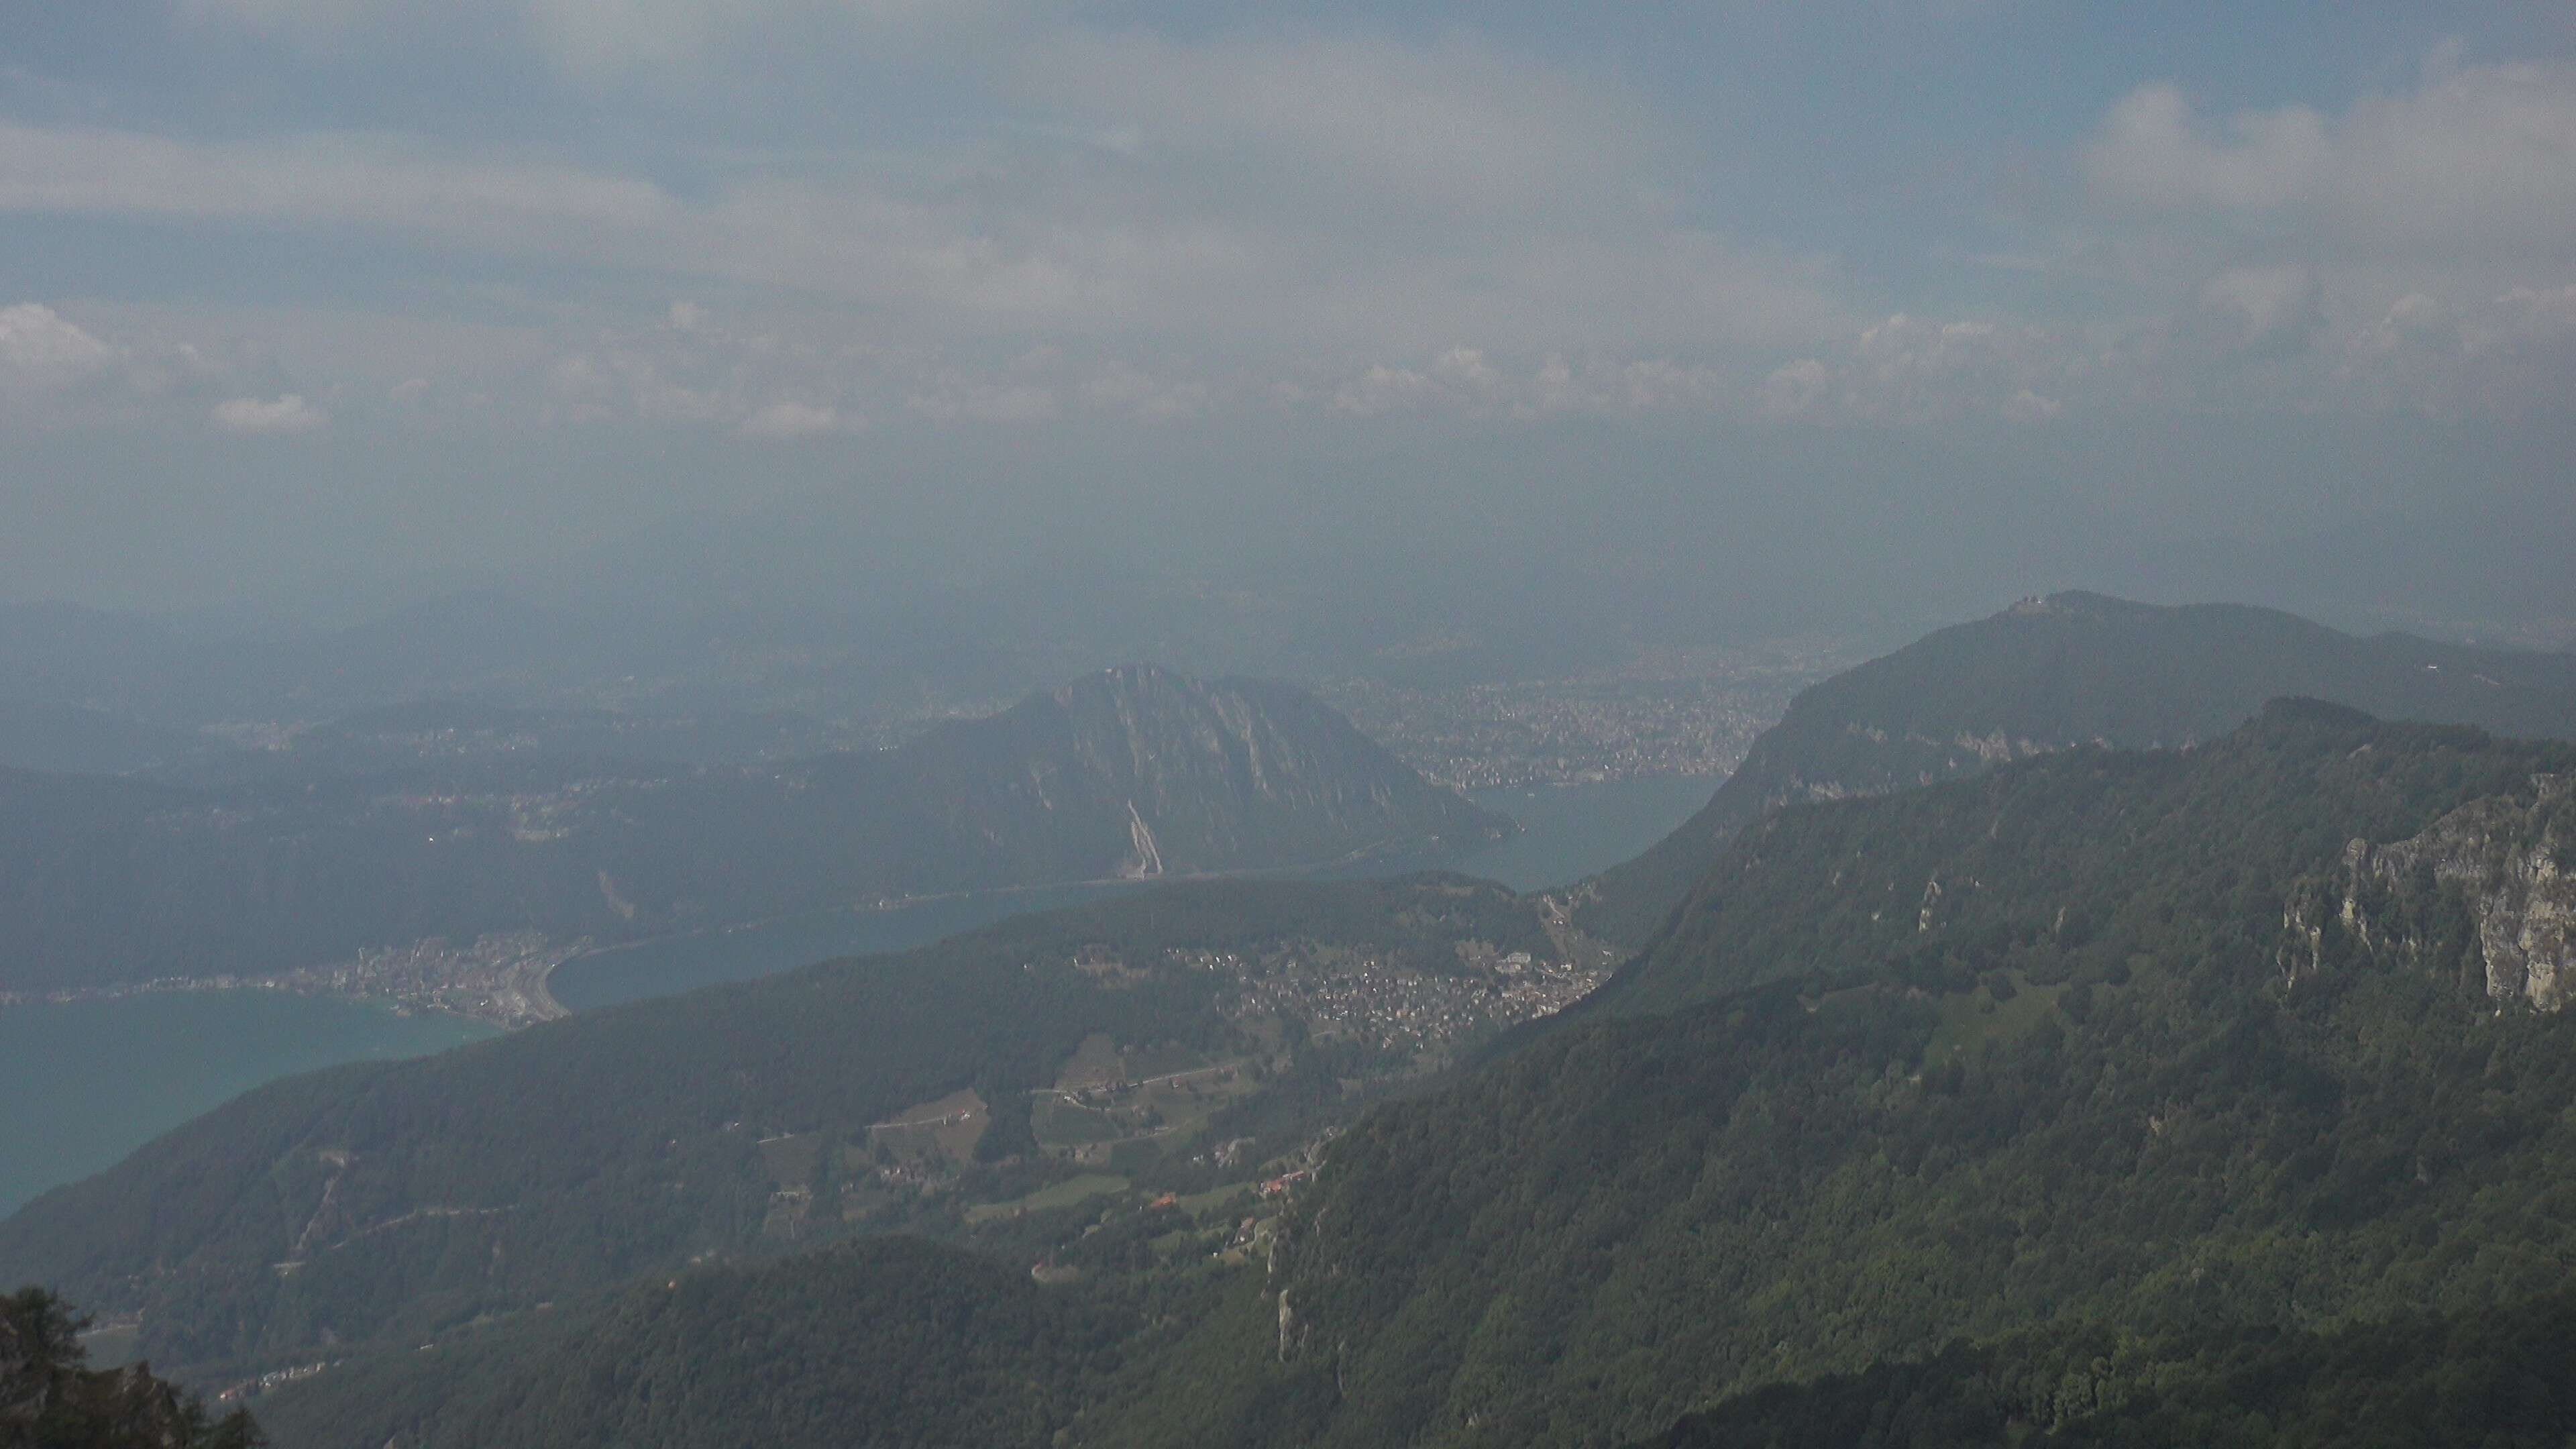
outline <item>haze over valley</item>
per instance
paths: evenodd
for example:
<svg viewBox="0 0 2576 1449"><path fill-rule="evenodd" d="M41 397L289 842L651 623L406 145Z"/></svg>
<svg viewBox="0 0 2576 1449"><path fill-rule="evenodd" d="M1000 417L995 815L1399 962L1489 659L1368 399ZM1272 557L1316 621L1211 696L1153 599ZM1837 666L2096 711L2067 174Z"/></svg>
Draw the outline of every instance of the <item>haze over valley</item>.
<svg viewBox="0 0 2576 1449"><path fill-rule="evenodd" d="M1829 0L1801 6L1042 5L1023 0L102 0L0 11L0 1449L1608 1449L2367 1445L2558 1448L2576 1431L2576 51L2562 8Z"/></svg>

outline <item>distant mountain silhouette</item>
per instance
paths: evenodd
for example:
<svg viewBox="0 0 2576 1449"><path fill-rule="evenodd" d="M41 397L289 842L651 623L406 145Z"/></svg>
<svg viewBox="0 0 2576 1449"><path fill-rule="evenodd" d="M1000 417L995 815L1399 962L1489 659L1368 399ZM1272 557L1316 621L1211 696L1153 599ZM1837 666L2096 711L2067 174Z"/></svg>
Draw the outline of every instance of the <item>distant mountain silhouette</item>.
<svg viewBox="0 0 2576 1449"><path fill-rule="evenodd" d="M2472 724L2518 737L2576 737L2576 655L2500 651L2441 644L2394 632L2359 638L2277 610L2234 605L2153 606L2080 591L2024 602L1981 621L1948 628L1805 690L1701 811L1640 857L1598 876L1579 919L1600 936L1636 946L1650 937L1737 832L1781 804L1902 790L1981 770L2006 760L2091 741L2127 748L2175 746L2223 735L2275 696L2308 696L2344 704L2393 720Z"/></svg>
<svg viewBox="0 0 2576 1449"><path fill-rule="evenodd" d="M1202 682L1149 666L1099 672L986 719L952 723L891 751L821 755L775 765L710 766L628 759L573 766L498 759L372 775L271 775L233 790L189 791L115 779L0 770L1 991L33 991L175 976L259 975L345 958L365 947L520 930L619 939L884 899L1032 885L1326 865L1385 848L1418 857L1500 836L1511 824L1420 778L1331 710L1292 687L1251 681Z"/></svg>

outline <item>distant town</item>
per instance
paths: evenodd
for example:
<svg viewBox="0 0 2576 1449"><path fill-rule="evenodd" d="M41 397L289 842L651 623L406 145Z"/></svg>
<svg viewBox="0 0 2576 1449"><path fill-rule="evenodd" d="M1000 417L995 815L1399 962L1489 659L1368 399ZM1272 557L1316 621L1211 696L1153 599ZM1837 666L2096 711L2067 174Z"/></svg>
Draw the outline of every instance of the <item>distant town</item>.
<svg viewBox="0 0 2576 1449"><path fill-rule="evenodd" d="M1438 688L1404 687L1371 680L1344 680L1318 686L1317 693L1400 758L1438 784L1469 790L1543 784L1582 784L1657 777L1720 777L1734 770L1757 735L1777 720L1795 692L1851 663L1857 652L1844 640L1815 640L1718 651L1657 651L1596 672L1565 678Z"/></svg>

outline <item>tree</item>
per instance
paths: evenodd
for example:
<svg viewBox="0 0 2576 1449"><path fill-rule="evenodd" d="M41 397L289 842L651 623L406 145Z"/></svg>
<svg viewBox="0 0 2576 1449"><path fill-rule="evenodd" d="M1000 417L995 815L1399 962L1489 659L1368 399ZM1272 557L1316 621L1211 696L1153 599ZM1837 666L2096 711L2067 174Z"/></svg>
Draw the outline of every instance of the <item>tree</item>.
<svg viewBox="0 0 2576 1449"><path fill-rule="evenodd" d="M144 1364L112 1370L91 1370L78 1336L87 1322L55 1295L37 1286L0 1298L0 1442L45 1449L252 1449L266 1441L245 1409L215 1420L201 1403L151 1374Z"/></svg>

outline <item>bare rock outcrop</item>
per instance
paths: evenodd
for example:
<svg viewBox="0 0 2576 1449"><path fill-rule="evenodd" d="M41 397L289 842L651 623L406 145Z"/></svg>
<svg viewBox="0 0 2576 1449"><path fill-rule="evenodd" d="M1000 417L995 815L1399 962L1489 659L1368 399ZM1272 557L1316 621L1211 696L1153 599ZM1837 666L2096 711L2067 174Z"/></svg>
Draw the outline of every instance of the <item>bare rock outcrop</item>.
<svg viewBox="0 0 2576 1449"><path fill-rule="evenodd" d="M2495 1002L2519 1001L2546 1013L2562 1009L2576 992L2576 778L2542 774L2526 792L2488 797L2455 809L2413 838L2382 844L2353 840L2335 872L2302 885L2285 908L2280 964L2289 985L2328 967L2339 953L2352 951L2433 966L2453 966Z"/></svg>

